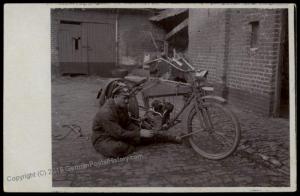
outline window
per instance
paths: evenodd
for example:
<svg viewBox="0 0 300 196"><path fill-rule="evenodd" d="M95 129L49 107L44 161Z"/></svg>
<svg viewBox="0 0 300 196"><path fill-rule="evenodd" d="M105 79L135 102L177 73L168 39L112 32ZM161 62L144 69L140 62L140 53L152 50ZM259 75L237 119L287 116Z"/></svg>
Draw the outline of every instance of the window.
<svg viewBox="0 0 300 196"><path fill-rule="evenodd" d="M258 46L258 38L259 22L257 21L253 21L255 22L250 22L251 28L251 38L250 47L253 48L257 48Z"/></svg>

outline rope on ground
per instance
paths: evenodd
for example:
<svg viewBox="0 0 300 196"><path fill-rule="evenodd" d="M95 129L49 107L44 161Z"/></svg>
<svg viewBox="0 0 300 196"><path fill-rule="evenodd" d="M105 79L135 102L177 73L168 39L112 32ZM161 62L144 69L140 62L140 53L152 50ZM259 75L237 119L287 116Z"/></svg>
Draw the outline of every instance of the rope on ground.
<svg viewBox="0 0 300 196"><path fill-rule="evenodd" d="M76 139L80 137L86 137L88 141L89 137L88 136L84 136L82 133L81 128L79 125L73 124L65 124L61 126L64 128L69 128L69 130L66 134L62 135L53 135L54 138L52 139L57 140L62 140L69 136L71 132L75 132L78 136L77 135Z"/></svg>

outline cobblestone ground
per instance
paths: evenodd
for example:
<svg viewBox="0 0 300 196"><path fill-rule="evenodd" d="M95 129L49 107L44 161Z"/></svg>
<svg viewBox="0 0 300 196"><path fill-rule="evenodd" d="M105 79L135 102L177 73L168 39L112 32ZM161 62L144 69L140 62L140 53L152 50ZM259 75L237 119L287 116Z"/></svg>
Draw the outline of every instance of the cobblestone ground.
<svg viewBox="0 0 300 196"><path fill-rule="evenodd" d="M241 143L237 151L229 157L223 160L215 161L206 159L195 153L195 151L186 145L170 144L154 144L140 147L126 160L109 160L103 157L94 150L90 140L92 119L97 111L98 103L96 98L97 92L104 80L96 77L56 78L52 83L52 137L52 155L53 171L57 171L53 176L53 186L58 187L123 187L137 187L141 186L152 187L239 187L281 187L290 185L289 178L289 120L282 119L264 118L235 109L234 110L238 117L241 124L242 136ZM64 138L60 137L67 134L70 129L62 125L76 124L81 127L83 136L79 137L74 131ZM173 128L174 134L186 130L182 124Z"/></svg>

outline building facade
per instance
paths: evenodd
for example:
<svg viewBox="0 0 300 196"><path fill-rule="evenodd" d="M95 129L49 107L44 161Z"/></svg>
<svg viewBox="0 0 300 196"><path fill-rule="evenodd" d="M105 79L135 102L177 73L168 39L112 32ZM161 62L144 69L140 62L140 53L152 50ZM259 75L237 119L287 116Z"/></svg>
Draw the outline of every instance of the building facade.
<svg viewBox="0 0 300 196"><path fill-rule="evenodd" d="M120 67L124 67L129 69L136 66L141 66L143 62L145 53L157 52L163 39L165 34L164 30L153 24L153 23L147 19L155 14L155 9L53 9L51 12L51 53L52 75L55 76L65 74L74 74L99 75L105 77L110 77L113 69Z"/></svg>
<svg viewBox="0 0 300 196"><path fill-rule="evenodd" d="M208 80L215 88L217 93L238 107L256 112L266 116L288 116L289 100L288 27L287 9L242 9L200 8L198 9L62 9L52 9L51 14L51 43L52 75L60 75L66 73L94 75L95 74L106 77L110 77L112 72L115 68L121 68L131 69L142 65L146 55L163 51L167 49L169 55L172 55L173 49L183 53L193 65L199 69L205 69L209 71Z"/></svg>
<svg viewBox="0 0 300 196"><path fill-rule="evenodd" d="M235 105L242 108L260 113L266 116L276 116L287 115L289 91L288 84L288 53L287 10L281 9L189 9L189 43L187 53L188 58L197 68L209 70L208 81L216 87L218 93Z"/></svg>

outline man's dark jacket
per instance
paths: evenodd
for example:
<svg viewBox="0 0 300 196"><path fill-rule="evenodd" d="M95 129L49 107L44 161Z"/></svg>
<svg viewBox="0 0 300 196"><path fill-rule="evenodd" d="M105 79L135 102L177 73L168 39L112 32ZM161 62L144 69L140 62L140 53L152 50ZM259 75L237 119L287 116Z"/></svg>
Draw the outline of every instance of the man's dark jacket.
<svg viewBox="0 0 300 196"><path fill-rule="evenodd" d="M139 143L140 137L140 128L133 123L129 117L127 109L118 108L115 104L113 99L108 99L102 107L99 110L94 119L92 128L93 132L92 137L92 142L93 144L109 139L117 141L122 141L128 143Z"/></svg>

